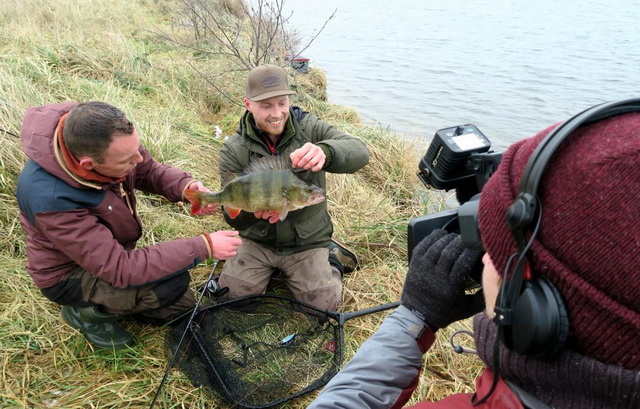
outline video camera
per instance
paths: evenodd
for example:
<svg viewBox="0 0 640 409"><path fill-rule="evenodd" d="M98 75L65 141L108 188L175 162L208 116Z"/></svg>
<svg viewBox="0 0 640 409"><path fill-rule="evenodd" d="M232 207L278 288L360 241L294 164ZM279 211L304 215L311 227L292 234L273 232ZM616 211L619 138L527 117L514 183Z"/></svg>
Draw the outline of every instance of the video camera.
<svg viewBox="0 0 640 409"><path fill-rule="evenodd" d="M491 144L487 137L472 123L437 130L430 145L418 166L419 168L418 177L428 189L447 190L456 189L456 198L461 207L411 219L408 225L408 257L410 261L415 246L435 229L440 229L461 234L463 241L467 247L478 250L483 250L477 227L477 212L481 189L498 167L503 153L490 151ZM471 277L477 284L480 278Z"/></svg>

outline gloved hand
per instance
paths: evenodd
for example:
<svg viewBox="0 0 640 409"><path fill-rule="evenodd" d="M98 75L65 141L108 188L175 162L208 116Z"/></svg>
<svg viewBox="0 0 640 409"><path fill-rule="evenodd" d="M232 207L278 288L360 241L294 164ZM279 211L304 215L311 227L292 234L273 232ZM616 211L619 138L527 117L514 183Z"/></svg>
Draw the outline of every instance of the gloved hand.
<svg viewBox="0 0 640 409"><path fill-rule="evenodd" d="M459 235L454 233L447 234L446 230L437 229L422 240L414 249L408 272L405 281L401 298L401 304L411 310L424 321L434 331L447 326L451 323L471 316L483 310L484 306L484 300L482 290L470 295L465 294L465 280L475 268L480 268L481 252L465 248Z"/></svg>

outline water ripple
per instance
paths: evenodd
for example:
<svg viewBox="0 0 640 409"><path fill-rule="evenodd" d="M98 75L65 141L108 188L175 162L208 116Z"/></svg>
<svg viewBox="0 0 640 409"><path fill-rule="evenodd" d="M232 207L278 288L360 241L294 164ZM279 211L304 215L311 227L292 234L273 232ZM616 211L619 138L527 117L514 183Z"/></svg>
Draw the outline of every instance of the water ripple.
<svg viewBox="0 0 640 409"><path fill-rule="evenodd" d="M473 122L500 148L516 140L528 136L589 106L603 101L639 96L640 32L637 28L638 7L635 0L618 0L613 8L605 0L582 0L578 8L571 2L552 0L492 0L433 2L418 0L404 0L401 7L391 7L386 0L325 0L321 2L289 0L286 5L294 11L292 20L298 19L301 34L319 28L335 8L339 9L335 17L305 53L311 60L311 65L321 67L327 72L329 97L332 102L355 107L366 121L392 127L394 131L430 138L437 129L461 123Z"/></svg>

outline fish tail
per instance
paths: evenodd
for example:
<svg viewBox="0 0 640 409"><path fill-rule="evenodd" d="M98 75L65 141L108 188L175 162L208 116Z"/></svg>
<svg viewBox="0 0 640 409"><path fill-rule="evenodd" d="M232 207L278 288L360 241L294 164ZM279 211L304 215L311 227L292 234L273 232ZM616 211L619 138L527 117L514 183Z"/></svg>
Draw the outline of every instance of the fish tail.
<svg viewBox="0 0 640 409"><path fill-rule="evenodd" d="M202 197L203 199L203 193L195 190L187 189L184 193L185 198L190 202L192 206L190 212L191 215L195 215L199 213L202 207L203 202Z"/></svg>

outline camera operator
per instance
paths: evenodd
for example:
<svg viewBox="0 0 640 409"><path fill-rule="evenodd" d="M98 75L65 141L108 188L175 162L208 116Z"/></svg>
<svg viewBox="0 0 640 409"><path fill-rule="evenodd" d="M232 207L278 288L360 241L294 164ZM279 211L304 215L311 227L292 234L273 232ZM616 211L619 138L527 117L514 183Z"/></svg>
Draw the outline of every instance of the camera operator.
<svg viewBox="0 0 640 409"><path fill-rule="evenodd" d="M518 246L504 216L518 193L520 181L528 161L537 146L555 125L532 137L515 143L506 151L496 172L483 188L479 203L478 222L485 253L465 248L459 235L436 229L415 247L401 297L401 305L382 324L375 334L363 344L349 363L327 385L309 408L400 408L409 400L417 385L423 357L434 341L436 332L453 322L473 316L475 348L486 367L476 381L476 392L452 395L438 402L420 402L415 408L640 408L640 281L638 274L640 245L640 112L612 116L577 128L557 148L544 168L537 192L543 211L525 257L531 273L552 283L566 312L565 339L551 357L524 355L506 347L494 318L494 306L500 303L501 287ZM483 263L482 292L471 294L465 291L465 281L480 258Z"/></svg>

